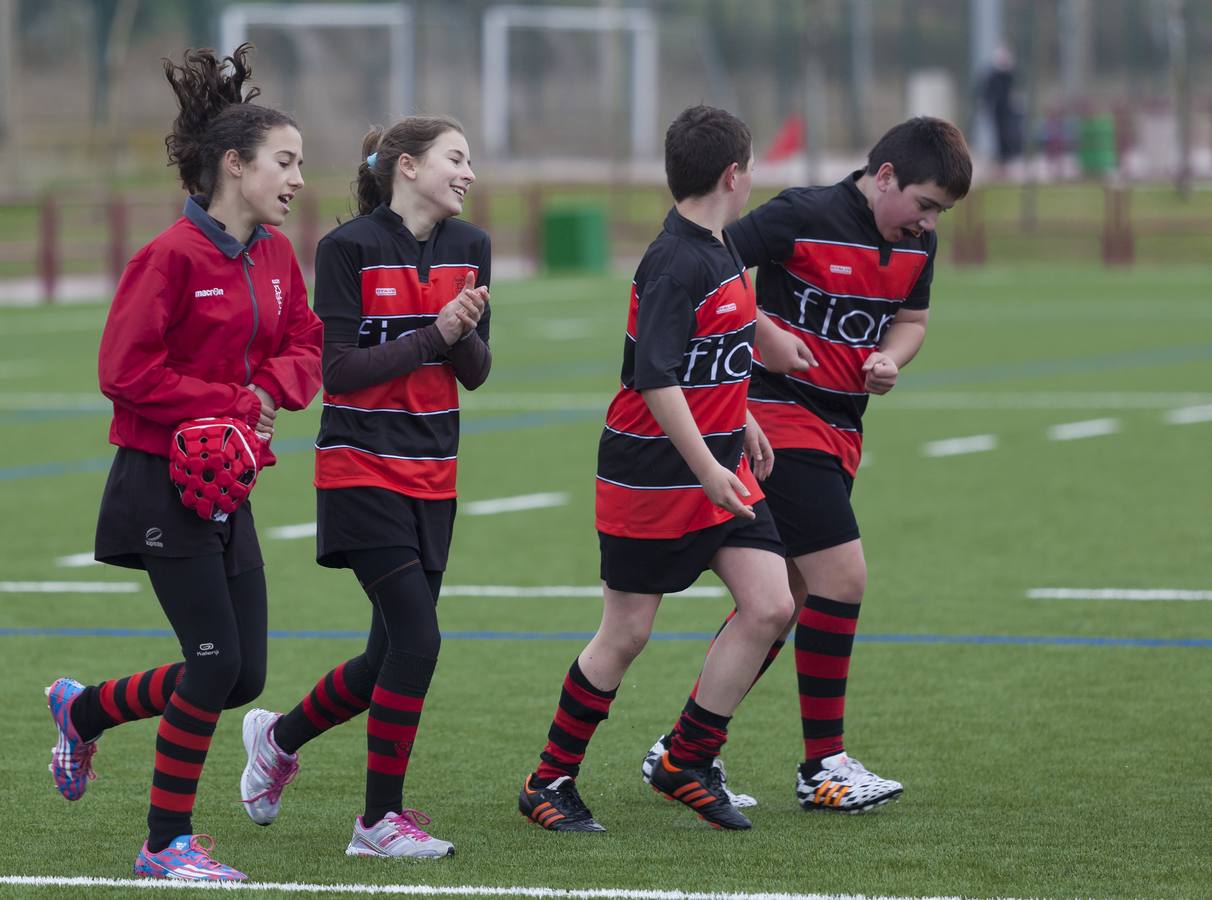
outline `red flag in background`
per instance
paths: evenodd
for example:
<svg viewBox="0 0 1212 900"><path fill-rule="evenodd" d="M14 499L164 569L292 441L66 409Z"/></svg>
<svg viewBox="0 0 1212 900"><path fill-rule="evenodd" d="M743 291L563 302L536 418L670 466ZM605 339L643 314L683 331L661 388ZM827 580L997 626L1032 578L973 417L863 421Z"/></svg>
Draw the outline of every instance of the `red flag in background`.
<svg viewBox="0 0 1212 900"><path fill-rule="evenodd" d="M805 134L806 130L804 121L798 114L792 113L784 121L772 142L760 160L765 163L774 163L783 161L803 151L806 146Z"/></svg>

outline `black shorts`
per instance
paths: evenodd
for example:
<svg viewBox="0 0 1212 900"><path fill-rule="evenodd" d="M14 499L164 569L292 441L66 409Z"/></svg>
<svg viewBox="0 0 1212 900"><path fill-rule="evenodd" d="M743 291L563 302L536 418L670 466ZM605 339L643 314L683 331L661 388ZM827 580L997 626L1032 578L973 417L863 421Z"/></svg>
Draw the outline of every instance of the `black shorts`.
<svg viewBox="0 0 1212 900"><path fill-rule="evenodd" d="M690 587L704 571L708 570L718 550L724 546L747 547L768 550L781 556L785 555L771 513L765 501L759 501L753 505L755 520L738 518L673 539L642 539L619 537L599 532L601 556L601 579L612 589L630 593L659 594L674 593Z"/></svg>
<svg viewBox="0 0 1212 900"><path fill-rule="evenodd" d="M330 568L350 568L344 551L390 547L408 547L416 551L424 569L428 571L444 571L447 565L457 504L456 499L424 500L376 487L317 489L317 563Z"/></svg>
<svg viewBox="0 0 1212 900"><path fill-rule="evenodd" d="M222 554L226 576L230 578L264 566L250 501L244 501L223 523L205 520L182 504L176 487L170 480L167 458L121 446L116 452L102 497L95 540L95 558L102 563L144 570L142 555L176 558L190 558Z"/></svg>
<svg viewBox="0 0 1212 900"><path fill-rule="evenodd" d="M854 480L842 467L837 457L820 451L801 449L777 449L775 453L773 472L761 485L765 493L779 533L790 558L830 548L858 539L860 534L850 498Z"/></svg>

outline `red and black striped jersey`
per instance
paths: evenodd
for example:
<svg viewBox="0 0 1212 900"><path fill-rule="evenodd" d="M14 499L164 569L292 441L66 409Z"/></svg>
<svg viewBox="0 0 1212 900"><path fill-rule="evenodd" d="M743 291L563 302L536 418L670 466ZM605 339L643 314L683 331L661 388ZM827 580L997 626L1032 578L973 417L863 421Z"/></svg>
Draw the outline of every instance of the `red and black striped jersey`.
<svg viewBox="0 0 1212 900"><path fill-rule="evenodd" d="M756 302L752 285L737 254L705 229L680 215L675 208L667 215L662 232L646 251L632 285L620 389L610 405L599 447L596 493L596 527L602 533L629 538L668 539L726 522L732 515L712 504L688 465L655 420L641 394L644 390L679 385L699 430L716 461L740 476L755 502L763 497L743 455L746 409L756 322Z"/></svg>
<svg viewBox="0 0 1212 900"><path fill-rule="evenodd" d="M937 238L932 231L891 244L881 237L868 203L856 184L861 171L830 187L789 188L726 229L746 265L758 267L756 286L760 306L776 326L793 334L807 345L820 365L809 371L783 375L766 372L757 356L750 392L751 408L774 448L818 449L837 456L848 473L855 475L861 456L862 418L868 399L862 367L900 308L923 309L928 306Z"/></svg>
<svg viewBox="0 0 1212 900"><path fill-rule="evenodd" d="M395 340L434 322L440 309L460 292L473 272L477 287L490 284L490 241L485 231L455 218L438 223L427 241L418 242L395 212L385 205L338 226L318 243L316 262L315 310L325 324L325 343L355 341L360 349ZM324 489L363 486L383 488L422 499L444 499L456 497L456 468L459 434L459 399L452 363L443 356L395 379L344 394L324 393L321 423L316 443L315 487ZM490 311L486 307L476 331L488 342Z"/></svg>

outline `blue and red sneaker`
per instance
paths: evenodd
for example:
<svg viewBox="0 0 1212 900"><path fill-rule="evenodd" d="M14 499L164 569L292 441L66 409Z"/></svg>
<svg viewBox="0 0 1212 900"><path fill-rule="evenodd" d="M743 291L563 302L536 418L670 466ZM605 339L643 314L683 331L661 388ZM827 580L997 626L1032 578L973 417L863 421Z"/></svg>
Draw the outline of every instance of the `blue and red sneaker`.
<svg viewBox="0 0 1212 900"><path fill-rule="evenodd" d="M70 711L73 701L84 689L80 683L70 678L59 678L45 689L48 705L58 733L58 740L52 750L52 759L49 767L58 790L68 801L74 801L83 796L90 781L96 778L92 765L92 758L96 751L96 741L83 741L71 721Z"/></svg>
<svg viewBox="0 0 1212 900"><path fill-rule="evenodd" d="M206 834L192 835L186 834L176 837L163 851L151 852L145 842L134 863L134 875L138 877L195 881L243 881L247 878L245 874L213 860L210 855L214 847L213 838Z"/></svg>

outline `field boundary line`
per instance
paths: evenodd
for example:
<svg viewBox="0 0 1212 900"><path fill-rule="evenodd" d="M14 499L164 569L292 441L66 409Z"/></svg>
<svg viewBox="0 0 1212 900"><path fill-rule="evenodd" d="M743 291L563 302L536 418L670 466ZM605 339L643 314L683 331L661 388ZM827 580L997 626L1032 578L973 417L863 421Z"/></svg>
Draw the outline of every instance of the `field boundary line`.
<svg viewBox="0 0 1212 900"><path fill-rule="evenodd" d="M1027 590L1028 599L1142 601L1212 601L1212 590L1169 589L1159 588L1142 589L1130 588L1064 588L1046 587Z"/></svg>
<svg viewBox="0 0 1212 900"><path fill-rule="evenodd" d="M0 581L0 593L139 593L141 588L138 582L96 582L74 581Z"/></svg>
<svg viewBox="0 0 1212 900"><path fill-rule="evenodd" d="M391 884L387 885L250 882L209 883L176 881L164 879L123 879L94 877L0 876L0 883L34 887L103 887L160 890L277 891L291 893L315 893L413 896L562 898L569 900L596 900L610 898L625 900L890 900L890 898L848 894L809 894L778 892L731 893L613 888L566 889L547 887ZM956 900L956 898L922 898L922 900Z"/></svg>

